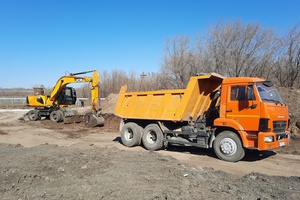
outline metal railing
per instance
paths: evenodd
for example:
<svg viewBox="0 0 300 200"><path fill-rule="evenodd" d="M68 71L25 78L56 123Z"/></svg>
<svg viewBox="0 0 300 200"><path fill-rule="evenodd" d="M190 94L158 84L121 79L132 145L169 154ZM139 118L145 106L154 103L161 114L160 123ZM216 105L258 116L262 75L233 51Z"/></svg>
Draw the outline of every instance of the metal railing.
<svg viewBox="0 0 300 200"><path fill-rule="evenodd" d="M0 97L0 106L3 107L7 107L22 106L26 106L26 98L22 97ZM87 98L77 98L75 105L77 106L81 106L81 101L85 101L89 99Z"/></svg>

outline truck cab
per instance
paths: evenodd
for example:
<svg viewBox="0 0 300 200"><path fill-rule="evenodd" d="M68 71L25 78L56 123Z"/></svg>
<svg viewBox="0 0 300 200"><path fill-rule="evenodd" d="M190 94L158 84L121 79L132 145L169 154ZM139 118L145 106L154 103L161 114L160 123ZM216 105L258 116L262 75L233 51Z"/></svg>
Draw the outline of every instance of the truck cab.
<svg viewBox="0 0 300 200"><path fill-rule="evenodd" d="M257 78L235 78L227 78L223 80L220 109L220 117L214 121L214 125L218 127L230 127L238 132L245 148L261 150L268 150L287 145L289 144L288 136L285 131L288 127L289 118L287 105L284 104L277 89L270 81L267 81Z"/></svg>

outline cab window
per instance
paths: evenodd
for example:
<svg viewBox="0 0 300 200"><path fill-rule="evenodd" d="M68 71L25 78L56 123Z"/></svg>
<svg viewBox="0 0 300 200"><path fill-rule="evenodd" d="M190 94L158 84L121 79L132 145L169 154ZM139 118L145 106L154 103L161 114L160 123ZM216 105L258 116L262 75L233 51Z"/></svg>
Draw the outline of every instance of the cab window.
<svg viewBox="0 0 300 200"><path fill-rule="evenodd" d="M238 86L232 86L231 89L230 100L233 101L242 101L251 100L255 100L255 98L253 90L253 86L252 85L244 86L246 85L241 86L237 85Z"/></svg>

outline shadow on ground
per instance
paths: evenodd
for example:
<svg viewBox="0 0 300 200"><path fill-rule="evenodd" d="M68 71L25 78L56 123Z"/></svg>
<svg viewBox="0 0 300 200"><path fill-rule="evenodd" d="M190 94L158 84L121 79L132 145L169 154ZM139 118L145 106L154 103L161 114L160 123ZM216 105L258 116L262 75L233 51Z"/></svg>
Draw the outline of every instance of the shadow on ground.
<svg viewBox="0 0 300 200"><path fill-rule="evenodd" d="M165 150L173 152L176 152L192 154L202 156L208 156L214 158L219 159L214 152L214 151L212 148L208 149L190 146L170 145L167 146L169 147L165 148ZM253 162L265 159L272 156L276 155L276 153L272 151L263 151L247 150L245 153L245 157L241 160L244 161L249 162ZM112 141L118 142L123 145L121 139L121 137L117 137Z"/></svg>

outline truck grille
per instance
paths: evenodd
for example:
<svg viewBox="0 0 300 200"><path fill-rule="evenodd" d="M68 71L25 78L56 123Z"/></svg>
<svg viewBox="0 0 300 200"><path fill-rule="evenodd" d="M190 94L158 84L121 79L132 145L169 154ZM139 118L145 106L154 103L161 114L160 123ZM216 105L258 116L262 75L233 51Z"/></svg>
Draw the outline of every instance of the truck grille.
<svg viewBox="0 0 300 200"><path fill-rule="evenodd" d="M285 131L286 123L288 122L284 121L274 121L273 123L273 127L274 133L278 134L286 132Z"/></svg>

